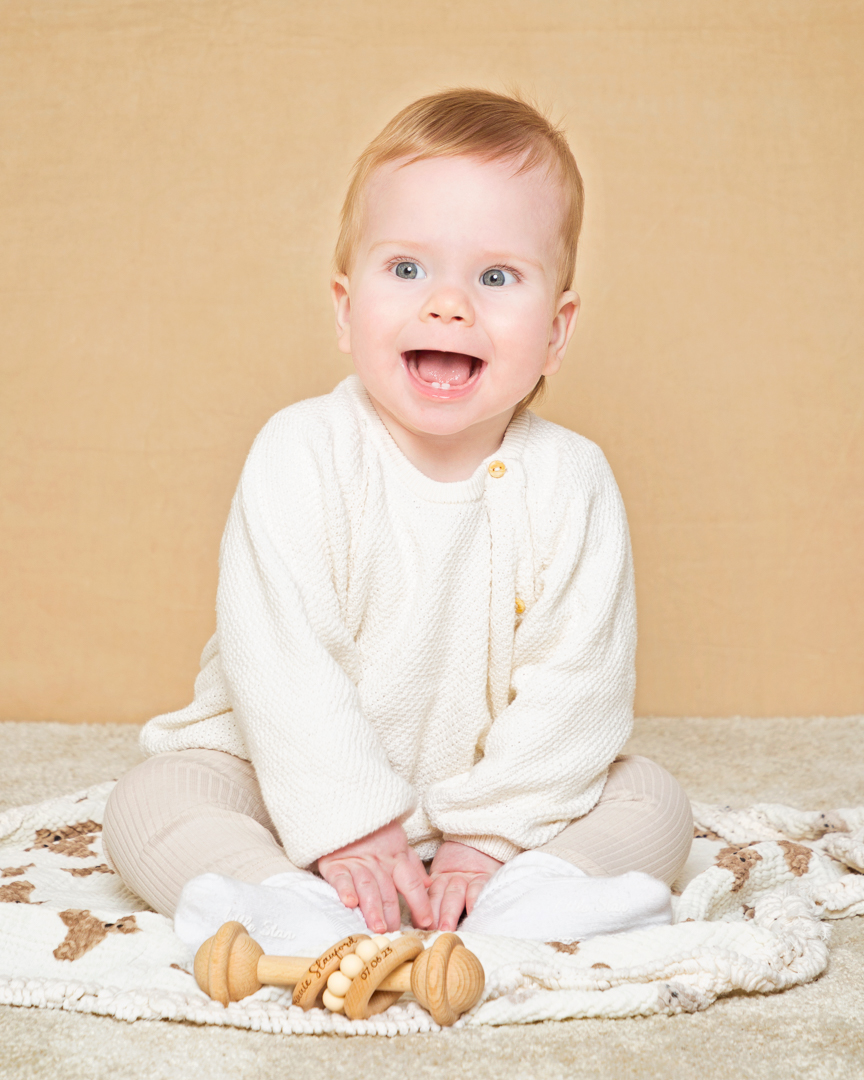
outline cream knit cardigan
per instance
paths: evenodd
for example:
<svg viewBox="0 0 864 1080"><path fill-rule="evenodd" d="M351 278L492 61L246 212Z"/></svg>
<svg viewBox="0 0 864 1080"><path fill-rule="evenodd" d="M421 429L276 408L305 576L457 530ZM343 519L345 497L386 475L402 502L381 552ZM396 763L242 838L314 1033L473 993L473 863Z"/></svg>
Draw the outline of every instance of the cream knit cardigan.
<svg viewBox="0 0 864 1080"><path fill-rule="evenodd" d="M608 767L630 735L634 684L635 612L631 554L624 508L608 464L594 443L526 412L511 422L499 450L463 482L434 482L414 468L396 447L355 375L326 396L300 402L273 416L254 442L233 502L221 549L216 633L205 648L191 706L148 722L141 743L148 754L202 747L224 751L252 761L270 814L289 859L300 867L399 818L420 858L431 858L442 839L457 839L502 860L545 843L598 802Z"/></svg>

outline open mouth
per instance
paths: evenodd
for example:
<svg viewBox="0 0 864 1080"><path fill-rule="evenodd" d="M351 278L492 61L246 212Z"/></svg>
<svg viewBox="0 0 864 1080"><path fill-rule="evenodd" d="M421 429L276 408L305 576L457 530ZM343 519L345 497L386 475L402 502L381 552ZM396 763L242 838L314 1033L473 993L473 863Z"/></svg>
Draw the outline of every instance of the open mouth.
<svg viewBox="0 0 864 1080"><path fill-rule="evenodd" d="M435 396L452 396L466 391L475 382L486 365L484 361L476 357L462 353L433 350L413 350L402 354L409 372L421 387L428 391L435 392Z"/></svg>

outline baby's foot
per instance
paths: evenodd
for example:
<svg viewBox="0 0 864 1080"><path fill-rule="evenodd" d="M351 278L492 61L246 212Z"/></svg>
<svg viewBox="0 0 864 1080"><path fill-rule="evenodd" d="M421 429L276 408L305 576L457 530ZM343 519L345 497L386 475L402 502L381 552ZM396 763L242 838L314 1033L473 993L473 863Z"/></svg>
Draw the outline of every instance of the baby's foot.
<svg viewBox="0 0 864 1080"><path fill-rule="evenodd" d="M342 903L333 887L310 873L303 871L290 871L271 877L261 884L251 884L213 873L201 875L187 882L181 894L174 917L174 931L194 952L226 922L237 921L243 924L252 938L270 955L317 956L338 940L351 934L369 932L359 909L348 909Z"/></svg>
<svg viewBox="0 0 864 1080"><path fill-rule="evenodd" d="M644 873L634 871L615 877L590 877L564 860L545 853L527 850L503 866L486 885L471 913L460 925L460 929L478 933L536 940L570 942L602 934L670 923L672 918L671 895L668 886Z"/></svg>

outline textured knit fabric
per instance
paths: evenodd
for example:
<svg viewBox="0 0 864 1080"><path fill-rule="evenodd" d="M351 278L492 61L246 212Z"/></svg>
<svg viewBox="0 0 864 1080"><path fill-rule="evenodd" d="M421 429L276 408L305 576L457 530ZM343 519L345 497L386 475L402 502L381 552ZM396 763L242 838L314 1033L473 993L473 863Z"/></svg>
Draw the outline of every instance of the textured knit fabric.
<svg viewBox="0 0 864 1080"><path fill-rule="evenodd" d="M629 538L623 506L609 467L598 448L579 435L526 413L511 421L500 448L465 481L444 484L423 476L398 450L355 376L327 396L298 403L276 415L259 434L244 469L222 542L215 637L205 649L193 705L149 722L141 741L150 754L199 747L225 751L252 761L273 824L290 860L300 867L399 818L420 857L430 858L443 838L460 840L503 860L547 842L599 800L608 768L631 732L634 679L635 611Z"/></svg>
<svg viewBox="0 0 864 1080"><path fill-rule="evenodd" d="M210 872L257 885L279 873L298 872L278 844L252 765L227 754L209 750L189 750L153 756L121 777L111 792L105 811L102 839L106 856L128 886L160 913L172 917L180 894L187 881ZM689 804L679 785L662 767L643 757L629 755L618 758L609 769L609 778L595 807L538 850L558 856L592 876L618 875L636 869L670 883L684 864L694 834Z"/></svg>

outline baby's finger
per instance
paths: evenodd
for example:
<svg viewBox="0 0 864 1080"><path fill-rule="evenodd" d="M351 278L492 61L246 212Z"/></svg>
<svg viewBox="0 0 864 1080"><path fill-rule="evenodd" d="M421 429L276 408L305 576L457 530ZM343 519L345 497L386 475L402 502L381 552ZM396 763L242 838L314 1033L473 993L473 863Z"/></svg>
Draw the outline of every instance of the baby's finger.
<svg viewBox="0 0 864 1080"><path fill-rule="evenodd" d="M336 865L321 871L323 878L337 891L340 901L348 908L357 908L359 900L352 876L347 867L341 864Z"/></svg>
<svg viewBox="0 0 864 1080"><path fill-rule="evenodd" d="M443 876L438 876L433 878L427 894L432 912L432 919L431 928L438 928L438 923L441 903L446 886L446 880Z"/></svg>
<svg viewBox="0 0 864 1080"><path fill-rule="evenodd" d="M397 890L394 882L384 871L379 871L377 878L381 900L383 915L387 931L399 930L401 925L401 913Z"/></svg>
<svg viewBox="0 0 864 1080"><path fill-rule="evenodd" d="M408 848L406 860L411 868L416 872L424 887L428 889L431 879L423 862L413 849Z"/></svg>
<svg viewBox="0 0 864 1080"><path fill-rule="evenodd" d="M360 865L352 870L353 881L359 900L360 909L368 928L375 933L384 933L387 928L384 914L380 887L378 881L368 867Z"/></svg>
<svg viewBox="0 0 864 1080"><path fill-rule="evenodd" d="M464 910L467 884L465 878L460 875L455 875L448 883L441 902L438 920L438 929L442 931L450 931L455 930Z"/></svg>
<svg viewBox="0 0 864 1080"><path fill-rule="evenodd" d="M411 860L397 860L393 873L393 883L398 891L405 899L412 917L412 924L419 929L428 929L434 925L433 910L428 893L428 877L422 864L418 858L416 866Z"/></svg>
<svg viewBox="0 0 864 1080"><path fill-rule="evenodd" d="M469 883L466 891L465 904L466 912L470 914L476 902L492 875L476 875Z"/></svg>

